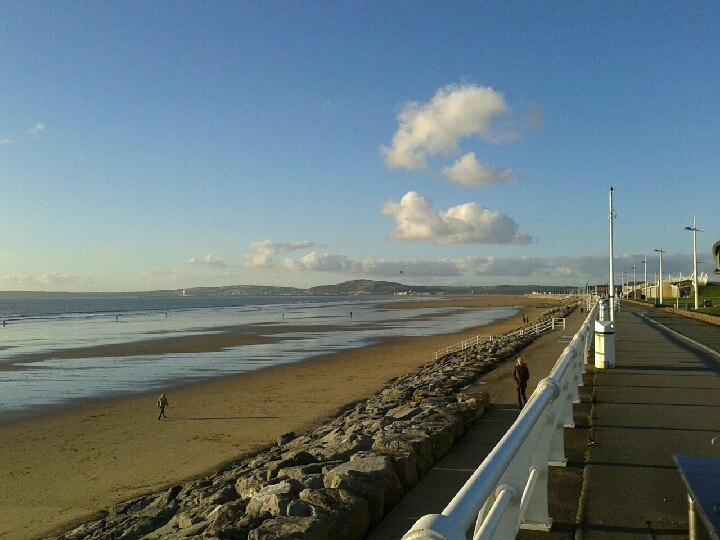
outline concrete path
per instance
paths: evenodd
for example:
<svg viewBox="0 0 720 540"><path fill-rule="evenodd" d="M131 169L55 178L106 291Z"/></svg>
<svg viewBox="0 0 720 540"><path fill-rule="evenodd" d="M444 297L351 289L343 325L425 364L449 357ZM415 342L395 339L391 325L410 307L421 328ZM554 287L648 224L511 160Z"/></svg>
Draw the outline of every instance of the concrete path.
<svg viewBox="0 0 720 540"><path fill-rule="evenodd" d="M616 317L616 365L615 369L597 370L590 364L581 393L581 402L574 407L575 428L565 430L567 466L550 468L550 514L554 521L552 532L520 531L519 539L645 539L678 540L688 538L687 494L671 457L676 454L720 456L720 451L709 443L713 436L720 435L720 352L720 328L651 308L645 309L623 305ZM440 463L406 496L367 538L371 540L399 540L418 518L429 513L439 513L507 430L518 415L515 391L511 379L512 363L508 362L483 378L494 405ZM567 330L544 335L522 353L530 365L532 389L548 373L585 317L576 311L570 318ZM649 316L672 328L672 333L651 320ZM691 335L698 345L684 339L677 334Z"/></svg>
<svg viewBox="0 0 720 540"><path fill-rule="evenodd" d="M720 431L720 355L709 350L720 350L720 327L656 310L623 306L616 317L616 369L598 370L594 375L591 425L585 469L586 485L582 496L581 529L587 539L618 538L628 539L657 538L668 540L688 538L688 524L686 491L672 459L674 454L720 456L720 450L709 443ZM648 315L681 334L690 335L703 344L701 348L651 322Z"/></svg>
<svg viewBox="0 0 720 540"><path fill-rule="evenodd" d="M517 395L512 377L515 361L507 361L481 379L486 390L490 395L492 406L441 461L409 492L368 536L365 540L399 540L421 516L431 513L439 514L510 427L519 414ZM546 377L571 339L581 326L586 315L576 310L567 318L565 330L556 330L542 336L522 352L530 371L528 398L540 380Z"/></svg>

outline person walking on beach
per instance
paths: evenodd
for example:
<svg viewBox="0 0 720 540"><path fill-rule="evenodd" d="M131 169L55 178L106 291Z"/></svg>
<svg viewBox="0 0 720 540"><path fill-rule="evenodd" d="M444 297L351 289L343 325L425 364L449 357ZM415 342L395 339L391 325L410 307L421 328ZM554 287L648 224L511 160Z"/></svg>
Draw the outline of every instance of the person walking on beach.
<svg viewBox="0 0 720 540"><path fill-rule="evenodd" d="M165 393L162 393L159 398L158 401L157 405L160 410L159 417L158 415L158 420L162 418L167 418L165 414L165 408L169 406L169 402L167 398Z"/></svg>
<svg viewBox="0 0 720 540"><path fill-rule="evenodd" d="M515 370L514 368L513 376L518 394L518 402L521 409L524 407L527 402L526 393L527 383L529 379L529 370L522 357L518 357L516 361Z"/></svg>

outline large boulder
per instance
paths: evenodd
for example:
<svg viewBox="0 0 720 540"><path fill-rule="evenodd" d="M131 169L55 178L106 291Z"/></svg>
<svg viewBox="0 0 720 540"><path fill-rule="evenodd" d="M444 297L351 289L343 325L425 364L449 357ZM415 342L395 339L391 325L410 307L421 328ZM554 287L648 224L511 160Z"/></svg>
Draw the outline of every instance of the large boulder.
<svg viewBox="0 0 720 540"><path fill-rule="evenodd" d="M366 500L345 490L339 489L324 489L312 490L308 489L300 492L300 500L312 507L315 515L320 514L327 515L330 526L330 537L334 539L353 540L362 540L366 535L370 525L368 505Z"/></svg>
<svg viewBox="0 0 720 540"><path fill-rule="evenodd" d="M330 526L327 520L310 517L289 517L285 516L266 520L258 527L249 532L248 536L248 540L339 540L329 536Z"/></svg>
<svg viewBox="0 0 720 540"><path fill-rule="evenodd" d="M338 466L325 473L324 478L325 487L345 489L366 499L369 507L371 526L379 522L385 512L394 506L403 494L403 489L395 471L392 461L389 457L371 453L365 453L359 457L355 455L353 460Z"/></svg>
<svg viewBox="0 0 720 540"><path fill-rule="evenodd" d="M263 488L248 501L245 512L249 515L257 515L268 514L274 516L278 516L287 515L287 509L289 504L304 487L297 480L287 479L276 484L270 485Z"/></svg>

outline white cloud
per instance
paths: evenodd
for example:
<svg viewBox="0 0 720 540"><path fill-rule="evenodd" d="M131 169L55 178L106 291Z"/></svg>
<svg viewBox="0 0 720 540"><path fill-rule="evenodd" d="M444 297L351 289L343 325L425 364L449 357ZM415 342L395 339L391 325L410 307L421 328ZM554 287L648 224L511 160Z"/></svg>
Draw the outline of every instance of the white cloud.
<svg viewBox="0 0 720 540"><path fill-rule="evenodd" d="M30 290L35 290L40 288L49 289L53 289L61 287L73 287L82 286L87 287L92 285L96 282L90 278L74 274L63 274L55 272L48 272L38 275L8 275L8 274L0 276L0 281L5 287L16 288L22 288Z"/></svg>
<svg viewBox="0 0 720 540"><path fill-rule="evenodd" d="M27 130L26 134L32 136L34 135L38 135L47 129L44 123L38 123L33 127L28 130Z"/></svg>
<svg viewBox="0 0 720 540"><path fill-rule="evenodd" d="M508 216L472 202L452 207L444 212L435 212L430 201L413 191L404 195L398 204L391 200L382 207L383 214L392 217L396 224L390 235L391 240L410 241L426 240L439 244L479 243L486 244L529 244L532 239L527 233L519 233L517 223Z"/></svg>
<svg viewBox="0 0 720 540"><path fill-rule="evenodd" d="M501 184L511 181L514 177L513 172L509 169L503 169L497 166L491 165L483 165L478 163L475 152L469 152L457 160L453 165L442 170L443 174L448 180L466 187L481 187Z"/></svg>
<svg viewBox="0 0 720 540"><path fill-rule="evenodd" d="M15 142L13 139L9 138L4 138L0 139L0 146L5 145L14 144Z"/></svg>
<svg viewBox="0 0 720 540"><path fill-rule="evenodd" d="M402 261L366 260L362 262L362 270L369 275L386 276L421 277L454 277L462 275L459 267L455 260L449 259L442 259L434 261Z"/></svg>
<svg viewBox="0 0 720 540"><path fill-rule="evenodd" d="M420 277L459 276L460 272L457 264L450 260L428 261L393 261L366 259L359 262L344 255L320 253L314 251L298 259L286 258L282 264L285 269L296 272L341 272L373 277L405 276Z"/></svg>
<svg viewBox="0 0 720 540"><path fill-rule="evenodd" d="M283 267L292 271L315 271L348 272L357 272L360 268L358 264L352 261L347 257L343 255L332 255L325 253L318 253L314 251L298 259L286 258L283 263Z"/></svg>
<svg viewBox="0 0 720 540"><path fill-rule="evenodd" d="M273 256L281 252L288 252L315 248L321 245L311 242L275 242L267 240L265 241L257 242L250 244L253 252L245 257L246 262L246 266L253 268L270 268L274 267L274 263Z"/></svg>
<svg viewBox="0 0 720 540"><path fill-rule="evenodd" d="M438 90L430 102L425 104L414 102L406 103L397 118L398 126L390 147L381 146L380 150L387 167L391 169L423 170L427 169L426 158L441 154L445 155L455 152L459 139L474 136L490 141L498 141L498 136L493 132L492 125L494 119L507 114L507 107L503 95L491 88L473 85L450 85ZM512 138L504 134L503 140Z"/></svg>
<svg viewBox="0 0 720 540"><path fill-rule="evenodd" d="M189 266L205 267L226 268L228 264L224 262L209 254L200 259L195 258L191 258L186 264Z"/></svg>

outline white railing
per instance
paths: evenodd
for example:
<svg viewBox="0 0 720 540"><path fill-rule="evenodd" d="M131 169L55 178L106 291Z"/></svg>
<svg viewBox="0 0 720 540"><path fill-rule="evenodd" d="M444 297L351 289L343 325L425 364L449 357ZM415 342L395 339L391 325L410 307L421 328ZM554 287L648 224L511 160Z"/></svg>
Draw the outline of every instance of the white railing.
<svg viewBox="0 0 720 540"><path fill-rule="evenodd" d="M550 318L542 321L534 325L524 327L512 332L503 335L502 337L508 337L521 336L529 333L537 335L549 330L553 330L560 327L565 328L565 318ZM479 336L479 335L472 338L457 343L439 350L434 353L435 360L452 353L460 351L489 342L494 341L494 335Z"/></svg>
<svg viewBox="0 0 720 540"><path fill-rule="evenodd" d="M404 536L402 540L466 540L466 533L473 527L473 540L513 540L520 528L550 530L553 521L548 514L547 478L549 465L564 466L567 462L564 451L563 427L574 427L572 404L580 401L578 387L582 385L582 377L592 341L598 307L596 303L581 328L560 356L549 376L540 382L516 421L441 514L432 514L421 517Z"/></svg>
<svg viewBox="0 0 720 540"><path fill-rule="evenodd" d="M468 349L474 346L493 341L494 337L493 335L485 336L481 336L479 335L472 338L460 342L439 350L434 353L434 358L435 360L452 353Z"/></svg>
<svg viewBox="0 0 720 540"><path fill-rule="evenodd" d="M566 318L549 318L528 327L524 327L504 335L504 336L508 337L521 336L529 333L531 334L538 335L544 332L558 328L565 329L566 323Z"/></svg>

